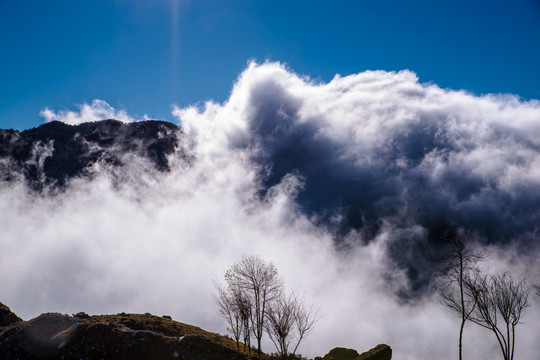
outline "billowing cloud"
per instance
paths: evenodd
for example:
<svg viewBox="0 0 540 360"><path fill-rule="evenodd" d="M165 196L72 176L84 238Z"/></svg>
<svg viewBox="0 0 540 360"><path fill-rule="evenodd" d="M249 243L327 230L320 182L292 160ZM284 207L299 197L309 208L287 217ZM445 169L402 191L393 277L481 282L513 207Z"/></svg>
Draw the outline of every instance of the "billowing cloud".
<svg viewBox="0 0 540 360"><path fill-rule="evenodd" d="M471 229L485 243L510 243L516 241L535 247L540 214L540 101L523 102L511 95L476 96L462 91L444 90L432 84L421 84L414 73L407 71L394 72L370 71L345 77L336 76L330 83L317 83L297 75L276 63L257 64L252 63L238 80L227 103L223 105L208 103L204 109L191 108L174 110L188 131L204 132L201 142L233 149L249 149L252 159L260 168L265 190L292 173L302 179L303 185L296 199L305 214L328 226L342 236L356 231L364 241L370 241L388 226L397 232L396 241L391 244L396 259L418 277L418 285L425 284L431 272L425 272L431 247L425 244L440 238L446 231L460 227Z"/></svg>
<svg viewBox="0 0 540 360"><path fill-rule="evenodd" d="M72 125L80 124L86 122L93 122L105 119L115 119L124 122L132 122L136 120L125 112L125 110L116 110L105 101L98 99L94 99L91 104L83 103L85 104L78 105L79 111L61 110L57 112L46 107L39 114L44 118L46 122L59 121ZM147 115L144 115L143 119L149 119Z"/></svg>
<svg viewBox="0 0 540 360"><path fill-rule="evenodd" d="M397 294L409 291L416 277L428 278L432 264L423 259L440 227L461 226L475 229L492 255L485 269L508 268L517 276L529 275L532 280L539 278L534 233L538 218L540 104L522 101L510 96L476 96L419 83L413 72L366 72L319 83L295 74L279 63L252 64L240 75L227 102L173 110L183 128L182 151L169 156L170 172L160 172L143 161L135 161L121 168L97 167L93 179L75 178L65 190L52 196L38 195L16 182L0 187L0 230L0 286L4 302L25 319L46 311L102 313L149 311L224 333L225 327L213 302L213 279L220 279L226 269L244 254L259 254L276 264L288 287L303 295L319 309L320 318L313 334L305 340L299 352L309 356L322 355L337 345L365 350L381 342L390 344L397 359L456 358L459 319L440 305L435 295L428 293L405 303ZM539 305L535 295L523 325L518 326L517 357L532 358L540 351L537 341ZM478 360L498 357L498 344L489 332L468 324L465 330L465 356ZM521 250L522 245L530 245L528 255ZM267 341L264 349L273 350Z"/></svg>

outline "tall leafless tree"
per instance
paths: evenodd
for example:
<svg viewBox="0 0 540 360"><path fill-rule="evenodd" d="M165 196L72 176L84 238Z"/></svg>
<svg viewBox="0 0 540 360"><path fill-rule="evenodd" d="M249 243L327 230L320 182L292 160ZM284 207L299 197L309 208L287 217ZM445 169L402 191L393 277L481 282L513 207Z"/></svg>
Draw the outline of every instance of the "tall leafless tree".
<svg viewBox="0 0 540 360"><path fill-rule="evenodd" d="M243 338L243 348L244 352L251 351L251 346L250 342L251 334L251 310L252 305L250 300L246 293L234 285L230 280L230 273L226 273L225 278L227 282L227 288L223 287L220 283L216 282L215 286L217 293L215 300L219 308L220 315L227 321L228 326L228 330L233 336L236 341L238 350L240 350L240 338Z"/></svg>
<svg viewBox="0 0 540 360"><path fill-rule="evenodd" d="M251 354L251 325L252 305L248 296L244 292L239 289L234 290L236 301L236 305L238 313L239 313L242 325L243 343L244 344L243 348L244 352L249 351Z"/></svg>
<svg viewBox="0 0 540 360"><path fill-rule="evenodd" d="M281 356L286 358L289 353L289 346L294 343L293 356L301 342L312 330L315 324L317 315L312 308L307 306L303 299L293 293L287 296L282 296L270 304L269 310L267 316L266 330L270 338Z"/></svg>
<svg viewBox="0 0 540 360"><path fill-rule="evenodd" d="M241 261L231 267L227 273L229 278L228 281L231 285L231 287L237 289L247 296L251 304L251 329L253 334L257 340L257 349L259 356L261 353L261 340L265 330L266 315L269 303L279 298L282 292L283 285L276 268L272 263L266 263L260 256L252 255L242 257Z"/></svg>
<svg viewBox="0 0 540 360"><path fill-rule="evenodd" d="M441 303L455 312L459 315L461 320L459 332L459 340L458 344L459 360L462 360L463 335L465 323L470 317L476 305L474 297L467 291L465 284L470 278L475 276L478 271L477 264L485 258L486 254L472 245L470 241L471 236L461 231L453 237L447 240L451 248L442 256L441 282L437 289L441 299Z"/></svg>
<svg viewBox="0 0 540 360"><path fill-rule="evenodd" d="M310 334L314 327L317 320L317 315L318 311L313 312L313 307L311 306L308 307L302 298L296 298L296 303L294 316L295 320L296 329L298 333L297 341L295 347L293 351L293 355L295 354L297 349L301 342L306 336Z"/></svg>
<svg viewBox="0 0 540 360"><path fill-rule="evenodd" d="M288 354L289 346L294 337L293 335L297 306L297 301L293 294L286 297L282 296L271 303L268 308L266 326L266 331L281 356L285 358Z"/></svg>
<svg viewBox="0 0 540 360"><path fill-rule="evenodd" d="M225 288L216 282L215 285L217 292L217 296L215 296L215 301L219 308L220 315L227 321L228 330L233 336L236 342L237 346L237 350L240 350L240 344L239 344L243 329L243 323L241 313L238 308L236 302L235 296Z"/></svg>
<svg viewBox="0 0 540 360"><path fill-rule="evenodd" d="M525 280L515 281L509 272L501 272L490 276L478 276L473 279L469 279L465 284L467 290L473 297L476 304L473 312L470 317L471 321L483 327L492 331L496 337L503 355L503 360L513 360L515 347L516 327L519 324L525 309L529 306L528 297L530 293L530 289Z"/></svg>

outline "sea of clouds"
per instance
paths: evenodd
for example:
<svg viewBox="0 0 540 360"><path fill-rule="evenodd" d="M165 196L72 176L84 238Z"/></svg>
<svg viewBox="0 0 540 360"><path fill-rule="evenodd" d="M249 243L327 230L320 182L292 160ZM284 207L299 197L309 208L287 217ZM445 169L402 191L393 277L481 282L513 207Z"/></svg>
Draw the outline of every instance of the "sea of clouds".
<svg viewBox="0 0 540 360"><path fill-rule="evenodd" d="M366 71L324 83L300 76L281 63L251 63L238 78L227 101L172 109L182 128L180 144L184 151L170 157L171 172L161 173L142 160L133 159L122 170L97 167L94 179L73 179L66 191L50 196L29 191L21 181L0 187L0 299L26 320L47 311L92 313L151 312L225 334L226 327L215 306L213 280L221 280L224 272L244 254L259 254L276 265L289 290L300 294L320 312L316 328L299 349L305 356L323 355L336 345L364 350L385 342L393 348L395 359L456 359L459 318L442 306L430 288L434 266L426 256L440 230L450 226L471 229L480 245L491 255L482 266L485 270L508 269L516 276L540 282L537 233L540 216L540 101L524 102L512 95L477 95L420 83L413 72ZM42 110L45 121L59 120L72 124L108 118L136 121L123 110L116 110L100 99L72 111ZM517 330L516 358L533 358L540 350L536 337L539 332L540 298L531 292L531 304ZM496 339L487 331L469 323L465 329L464 354L469 358L490 359L500 356ZM274 350L266 340L265 351Z"/></svg>

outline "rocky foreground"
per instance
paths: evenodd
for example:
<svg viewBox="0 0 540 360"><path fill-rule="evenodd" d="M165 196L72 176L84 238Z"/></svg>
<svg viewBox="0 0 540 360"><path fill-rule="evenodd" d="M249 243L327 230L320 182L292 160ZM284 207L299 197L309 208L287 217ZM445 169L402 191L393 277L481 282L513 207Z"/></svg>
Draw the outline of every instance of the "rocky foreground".
<svg viewBox="0 0 540 360"><path fill-rule="evenodd" d="M206 331L197 327L175 321L166 316L157 316L149 314L125 314L90 316L82 312L71 316L57 313L46 313L28 321L24 321L11 312L8 307L0 303L0 358L5 360L18 359L38 360L53 359L149 359L220 360L243 360L252 359L257 357L236 350L236 343L230 338ZM380 345L364 354L358 354L354 349L335 348L321 359L328 360L390 360L392 351L387 345ZM266 354L261 358L268 359Z"/></svg>

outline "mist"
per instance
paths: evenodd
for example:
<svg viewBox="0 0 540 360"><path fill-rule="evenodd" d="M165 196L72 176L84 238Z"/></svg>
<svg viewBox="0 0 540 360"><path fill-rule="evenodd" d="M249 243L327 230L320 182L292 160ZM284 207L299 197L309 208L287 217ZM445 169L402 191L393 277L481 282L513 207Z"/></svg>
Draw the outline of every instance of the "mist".
<svg viewBox="0 0 540 360"><path fill-rule="evenodd" d="M22 180L3 184L0 190L0 286L4 303L26 320L45 312L86 313L149 312L225 334L226 327L213 300L213 280L221 280L224 272L244 254L259 254L275 264L289 289L303 295L320 313L314 332L300 345L299 352L310 357L326 354L333 347L342 346L364 351L380 343L390 344L397 359L456 358L459 318L439 304L429 286L434 266L426 256L442 229L457 227L472 229L491 258L483 265L487 271L504 268L537 282L540 276L536 235L540 213L540 102L524 102L512 95L476 95L421 83L412 71L391 72L369 71L322 82L303 77L279 63L250 64L233 85L229 99L223 103L210 102L172 110L182 128L178 152L169 157L169 172L160 172L142 159L131 157L120 170L96 165L93 179L73 178L64 191L37 193L27 188ZM45 121L58 120L73 124L117 116L127 122L135 118L99 99L80 106L79 112L43 110ZM532 358L539 352L538 297L531 295L532 305L525 314L525 323L517 328L516 358ZM468 323L465 329L464 355L473 359L491 359L499 355L498 345L490 332ZM274 351L270 341L264 342L263 350ZM406 302L400 294L413 294Z"/></svg>

